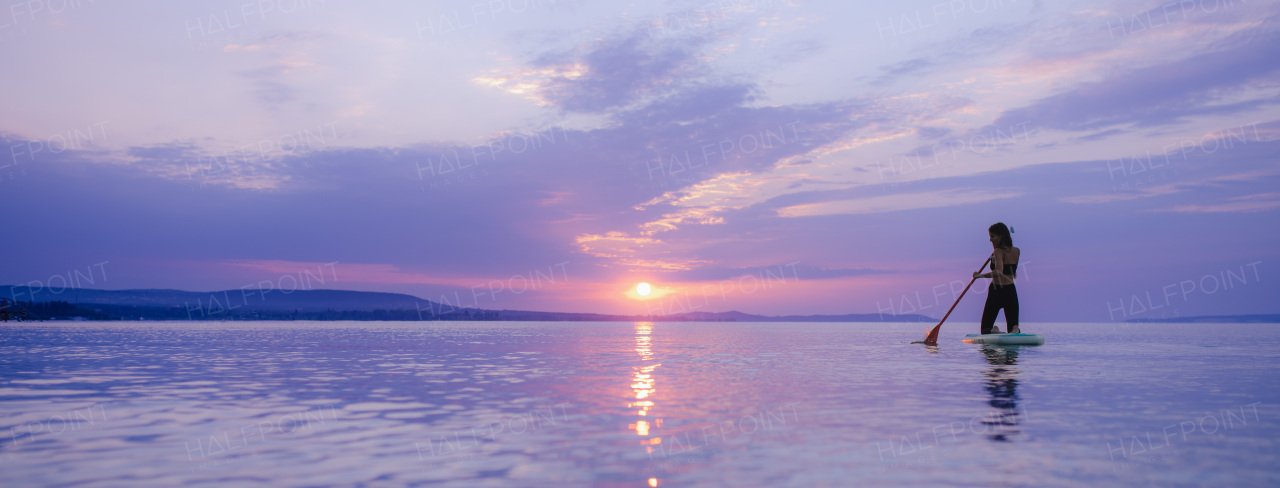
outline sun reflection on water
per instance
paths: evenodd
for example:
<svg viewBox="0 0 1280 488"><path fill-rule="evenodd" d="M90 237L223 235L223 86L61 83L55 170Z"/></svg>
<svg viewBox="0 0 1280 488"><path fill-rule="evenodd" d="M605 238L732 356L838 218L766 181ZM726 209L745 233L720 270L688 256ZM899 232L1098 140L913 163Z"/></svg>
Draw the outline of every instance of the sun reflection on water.
<svg viewBox="0 0 1280 488"><path fill-rule="evenodd" d="M661 363L647 364L647 362L654 360L653 356L651 335L653 327L652 322L636 322L635 327L636 352L640 355L641 364L637 366L631 379L634 401L628 402L627 406L636 410L637 419L635 423L627 425L629 430L634 430L637 435L643 437L641 443L649 454L653 453L653 446L661 444L661 437L651 431L661 427L662 420L651 415L656 405L655 400L656 391L654 371ZM648 481L649 486L657 486L659 480L651 477Z"/></svg>

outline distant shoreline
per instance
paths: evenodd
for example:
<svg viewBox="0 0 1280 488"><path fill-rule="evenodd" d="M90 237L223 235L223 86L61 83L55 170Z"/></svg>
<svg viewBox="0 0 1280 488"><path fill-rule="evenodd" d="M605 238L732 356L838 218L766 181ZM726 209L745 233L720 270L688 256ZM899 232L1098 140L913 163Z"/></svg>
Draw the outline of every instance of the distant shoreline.
<svg viewBox="0 0 1280 488"><path fill-rule="evenodd" d="M734 311L720 312L683 311L664 315L642 315L502 310L455 306L442 296L440 301L425 300L408 294L338 290L231 290L208 292L156 289L115 290L67 289L58 291L20 286L0 287L0 296L13 303L12 311L24 310L32 320L137 321L529 321L556 322L790 322L855 323L935 323L939 319L919 314L861 314L765 316ZM1118 323L1280 323L1280 314L1245 314L1241 315L1209 315L1128 320Z"/></svg>
<svg viewBox="0 0 1280 488"><path fill-rule="evenodd" d="M80 289L59 293L54 301L27 301L10 299L11 311L23 313L31 320L134 321L430 321L499 321L688 322L824 322L921 323L936 322L934 318L917 314L864 314L764 316L733 311L672 313L664 315L637 315L509 310L492 310L469 307L460 307L401 294L331 290L297 290L284 294L243 296L227 291L205 293L174 290L132 290L112 291ZM11 287L9 295L17 297L39 295L40 291Z"/></svg>
<svg viewBox="0 0 1280 488"><path fill-rule="evenodd" d="M1280 314L1247 314L1243 315L1209 315L1154 319L1132 319L1124 321L1127 323L1280 323Z"/></svg>

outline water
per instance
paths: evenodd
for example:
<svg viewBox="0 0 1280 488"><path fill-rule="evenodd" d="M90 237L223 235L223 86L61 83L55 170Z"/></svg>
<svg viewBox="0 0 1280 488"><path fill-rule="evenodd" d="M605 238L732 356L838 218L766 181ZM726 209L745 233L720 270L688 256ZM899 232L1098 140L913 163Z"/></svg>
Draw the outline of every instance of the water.
<svg viewBox="0 0 1280 488"><path fill-rule="evenodd" d="M948 323L936 349L912 344L925 324L350 322L227 322L219 323L48 323L0 325L0 473L4 486L872 486L1258 486L1280 484L1279 326L1250 324L1210 325L1030 324L1024 330L1047 335L1045 346L1004 348L960 343L977 324Z"/></svg>

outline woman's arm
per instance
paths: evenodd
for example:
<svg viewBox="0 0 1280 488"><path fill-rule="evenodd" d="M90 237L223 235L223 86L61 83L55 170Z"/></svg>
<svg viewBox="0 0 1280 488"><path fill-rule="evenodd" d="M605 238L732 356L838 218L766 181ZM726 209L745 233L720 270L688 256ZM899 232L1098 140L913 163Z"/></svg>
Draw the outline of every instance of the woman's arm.
<svg viewBox="0 0 1280 488"><path fill-rule="evenodd" d="M993 253L991 258L992 262L991 271L986 273L974 273L974 278L993 278L997 275L1003 276L1003 252L1000 250L995 250Z"/></svg>

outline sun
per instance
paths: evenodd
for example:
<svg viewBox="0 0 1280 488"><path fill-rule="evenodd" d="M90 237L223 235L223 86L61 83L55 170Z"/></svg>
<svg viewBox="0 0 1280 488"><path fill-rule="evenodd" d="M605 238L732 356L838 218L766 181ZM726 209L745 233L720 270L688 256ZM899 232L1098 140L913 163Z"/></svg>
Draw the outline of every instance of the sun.
<svg viewBox="0 0 1280 488"><path fill-rule="evenodd" d="M643 282L636 285L636 293L641 296L647 296L651 293L652 289L649 283Z"/></svg>

